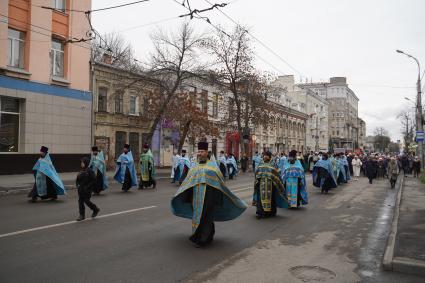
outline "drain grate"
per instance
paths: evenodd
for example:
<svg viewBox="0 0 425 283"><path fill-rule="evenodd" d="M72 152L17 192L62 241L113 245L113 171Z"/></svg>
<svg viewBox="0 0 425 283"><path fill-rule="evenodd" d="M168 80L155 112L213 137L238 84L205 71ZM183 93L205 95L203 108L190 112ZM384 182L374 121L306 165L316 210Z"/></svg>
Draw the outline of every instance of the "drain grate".
<svg viewBox="0 0 425 283"><path fill-rule="evenodd" d="M328 269L318 266L297 266L290 268L289 271L293 276L305 282L317 281L322 282L333 279L336 277L336 273Z"/></svg>

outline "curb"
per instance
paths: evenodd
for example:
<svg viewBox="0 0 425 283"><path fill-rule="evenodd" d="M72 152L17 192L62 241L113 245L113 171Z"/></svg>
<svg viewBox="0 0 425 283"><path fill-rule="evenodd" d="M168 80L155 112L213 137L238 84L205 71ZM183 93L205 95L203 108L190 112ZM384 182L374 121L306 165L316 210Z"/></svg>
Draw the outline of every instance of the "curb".
<svg viewBox="0 0 425 283"><path fill-rule="evenodd" d="M397 197L395 210L390 234L389 235L383 259L383 269L387 271L393 271L417 275L425 276L425 261L423 261L402 257L394 257L394 253L395 243L399 218L401 198L404 187L404 176L402 176L402 179Z"/></svg>
<svg viewBox="0 0 425 283"><path fill-rule="evenodd" d="M27 184L29 185L25 185L17 187L13 187L7 190L1 191L0 192L0 197L2 196L13 195L24 194L28 194L32 189L33 184ZM73 180L72 183L63 182L66 188L66 190L72 190L76 189L76 185L75 187ZM162 176L156 177L156 180L166 179L170 179L171 178L167 175L168 176ZM111 181L113 181L113 179L108 180Z"/></svg>
<svg viewBox="0 0 425 283"><path fill-rule="evenodd" d="M396 201L395 204L395 212L394 212L392 224L390 233L387 242L383 259L383 266L384 270L391 271L393 271L393 262L395 243L397 231L398 222L399 218L400 207L402 191L404 186L404 175L403 173L402 177L397 195Z"/></svg>

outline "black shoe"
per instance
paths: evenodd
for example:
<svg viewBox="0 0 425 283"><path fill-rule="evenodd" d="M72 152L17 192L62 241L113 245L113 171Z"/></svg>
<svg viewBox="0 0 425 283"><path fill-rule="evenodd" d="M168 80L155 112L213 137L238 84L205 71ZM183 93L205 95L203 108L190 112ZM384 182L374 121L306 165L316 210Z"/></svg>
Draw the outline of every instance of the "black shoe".
<svg viewBox="0 0 425 283"><path fill-rule="evenodd" d="M75 220L77 221L81 221L85 219L85 217L81 215Z"/></svg>
<svg viewBox="0 0 425 283"><path fill-rule="evenodd" d="M37 201L37 198L31 198L31 200L29 200L29 202L34 203L38 202Z"/></svg>
<svg viewBox="0 0 425 283"><path fill-rule="evenodd" d="M100 210L100 209L96 207L94 211L93 212L91 217L94 218L97 216Z"/></svg>

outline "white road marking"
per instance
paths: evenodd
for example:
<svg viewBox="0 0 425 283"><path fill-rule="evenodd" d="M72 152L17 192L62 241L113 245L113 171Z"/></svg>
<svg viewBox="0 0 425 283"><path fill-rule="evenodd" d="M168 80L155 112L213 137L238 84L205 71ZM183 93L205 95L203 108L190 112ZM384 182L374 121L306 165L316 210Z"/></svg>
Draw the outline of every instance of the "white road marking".
<svg viewBox="0 0 425 283"><path fill-rule="evenodd" d="M79 222L74 220L75 221L71 221L54 224L50 225L42 226L24 230L3 234L0 235L0 238L3 238L17 235L36 231L48 229L52 228L57 227L73 224ZM88 218L82 221L87 221L100 218L104 218L123 214L126 214L143 210L152 209L150 208L155 208L158 206L147 206L149 207L145 207L128 210L102 215L100 215L95 218Z"/></svg>

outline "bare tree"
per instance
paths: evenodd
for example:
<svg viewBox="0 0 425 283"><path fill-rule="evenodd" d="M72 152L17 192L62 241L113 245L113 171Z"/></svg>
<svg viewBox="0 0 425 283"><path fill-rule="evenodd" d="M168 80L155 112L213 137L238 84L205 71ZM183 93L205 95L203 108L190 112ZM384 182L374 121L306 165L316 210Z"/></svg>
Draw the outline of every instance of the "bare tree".
<svg viewBox="0 0 425 283"><path fill-rule="evenodd" d="M225 91L230 93L228 118L230 123L235 125L241 139L244 134L244 129L248 129L255 118L265 117L266 111L260 111L262 106L265 106L266 100L263 81L259 75L257 75L253 63L254 54L250 45L250 41L247 30L238 24L230 35L218 29L213 36L204 41L204 45L213 59L213 82L222 87ZM243 152L247 153L247 148L244 143Z"/></svg>
<svg viewBox="0 0 425 283"><path fill-rule="evenodd" d="M385 128L381 127L376 127L374 131L374 147L380 151L383 152L387 149L391 141L388 131Z"/></svg>
<svg viewBox="0 0 425 283"><path fill-rule="evenodd" d="M218 127L209 119L207 108L208 102L207 92L197 93L196 88L194 91L177 93L167 108L169 110L163 115L167 119L171 119L179 131L180 135L180 139L178 147L178 151L180 154L187 137L192 145L195 145L196 139L198 137L209 135L218 137L219 133Z"/></svg>
<svg viewBox="0 0 425 283"><path fill-rule="evenodd" d="M402 126L402 131L404 142L407 148L409 147L411 143L413 143L415 125L414 124L414 120L411 113L408 111L402 111L398 114L397 118L399 118Z"/></svg>
<svg viewBox="0 0 425 283"><path fill-rule="evenodd" d="M166 117L173 119L173 114L178 112L168 112L170 104L178 93L184 94L186 92L180 92L184 82L196 76L202 68L198 58L198 52L202 39L202 35L196 35L187 21L180 28L177 33L171 33L160 30L150 35L154 45L154 50L151 54L150 58L148 76L152 78L152 82L158 87L158 91L152 93L150 100L149 110L152 115L153 119L147 139L149 143L159 123ZM183 106L178 111L184 111Z"/></svg>
<svg viewBox="0 0 425 283"><path fill-rule="evenodd" d="M123 38L122 35L114 32L108 33L96 38L92 45L92 56L95 62L102 62L121 69L132 72L136 72L140 70L140 67L135 58L133 46Z"/></svg>

